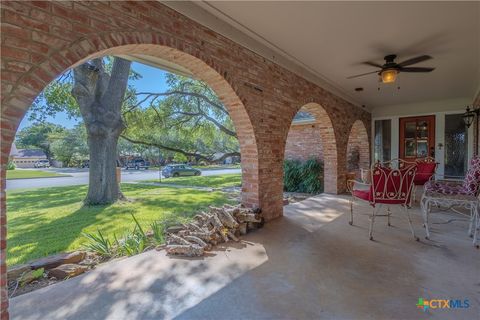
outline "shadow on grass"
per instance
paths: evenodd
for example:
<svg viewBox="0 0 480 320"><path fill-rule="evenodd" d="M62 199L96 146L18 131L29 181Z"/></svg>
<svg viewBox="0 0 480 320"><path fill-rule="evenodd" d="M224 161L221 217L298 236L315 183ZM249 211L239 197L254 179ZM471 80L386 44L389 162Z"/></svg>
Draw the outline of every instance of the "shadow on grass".
<svg viewBox="0 0 480 320"><path fill-rule="evenodd" d="M7 195L7 211L42 209L49 209L60 206L72 204L83 200L87 191L87 186L72 186L70 187L57 187L34 189L23 190L8 192Z"/></svg>
<svg viewBox="0 0 480 320"><path fill-rule="evenodd" d="M98 215L111 206L105 205L103 206L82 206L78 209L64 216L54 219L41 219L41 217L33 217L28 216L16 217L14 225L9 226L10 229L16 229L12 237L9 237L7 242L8 248L8 256L9 260L25 262L23 261L43 257L47 255L65 251L72 243L80 237L83 229L99 221ZM18 229L16 226L29 226L26 228ZM120 208L115 214L123 214Z"/></svg>
<svg viewBox="0 0 480 320"><path fill-rule="evenodd" d="M203 176L189 177L177 177L165 179L162 180L162 183L167 184L185 185L189 186L204 187L210 187L215 188L228 187L241 186L241 181L242 179L241 174L224 174L220 175Z"/></svg>
<svg viewBox="0 0 480 320"><path fill-rule="evenodd" d="M190 189L176 189L165 187L125 184L121 189L130 201L116 203L112 205L96 206L83 206L82 204L87 188L83 186L44 188L9 193L7 202L8 210L8 244L7 262L9 266L24 262L51 254L77 249L86 241L81 234L82 232L95 233L99 228L111 241L114 233L120 237L128 230L132 229L135 224L130 214L134 214L142 226L148 227L153 221L165 218L184 221L210 205L219 206L229 202L222 192L208 192Z"/></svg>

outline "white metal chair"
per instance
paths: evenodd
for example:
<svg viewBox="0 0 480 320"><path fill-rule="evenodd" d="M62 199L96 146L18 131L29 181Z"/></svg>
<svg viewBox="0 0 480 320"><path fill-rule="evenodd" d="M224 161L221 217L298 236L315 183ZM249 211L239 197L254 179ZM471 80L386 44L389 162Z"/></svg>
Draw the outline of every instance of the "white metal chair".
<svg viewBox="0 0 480 320"><path fill-rule="evenodd" d="M356 200L367 202L373 209L370 218L369 238L373 241L373 229L376 216L387 216L387 223L390 227L390 216L391 214L390 207L397 205L403 208L411 230L412 235L418 242L419 238L415 234L409 211L413 187L413 183L417 167L415 163L406 162L400 159L395 159L384 163L376 162L371 169L371 184L367 184L354 181L349 181L349 188L352 195L350 203L350 219L349 224L353 226L353 205ZM378 214L383 205L387 205L387 214L383 215Z"/></svg>
<svg viewBox="0 0 480 320"><path fill-rule="evenodd" d="M463 207L470 211L469 218L469 222L468 235L473 238L473 245L479 248L477 242L480 225L479 208L480 203L479 199L480 189L480 157L476 156L471 159L469 168L464 180L442 179L438 179L438 175L431 178L424 186L424 191L420 203L422 210L424 221L424 225L427 239L430 239L429 216L431 212L432 206L443 207L448 209L452 209L456 207Z"/></svg>

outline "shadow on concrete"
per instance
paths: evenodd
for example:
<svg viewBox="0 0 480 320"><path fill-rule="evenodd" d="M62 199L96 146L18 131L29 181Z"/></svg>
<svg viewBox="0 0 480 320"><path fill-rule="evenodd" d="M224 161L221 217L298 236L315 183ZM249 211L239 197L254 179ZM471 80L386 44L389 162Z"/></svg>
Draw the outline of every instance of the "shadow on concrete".
<svg viewBox="0 0 480 320"><path fill-rule="evenodd" d="M12 299L11 310L13 319L204 319L218 318L239 319L365 319L455 318L472 319L478 314L479 299L478 292L480 263L477 250L473 249L466 233L466 226L459 224L446 229L444 224L435 226L437 246L424 245L425 241L418 243L412 239L405 219L397 212L392 218L393 228L386 227L386 221L378 220L375 243L368 240L368 217L359 216L354 227L348 225L348 202L341 198L326 195L308 199L306 210L311 210L306 218L298 208L306 203L299 203L285 207L285 216L269 223L265 228L250 234L239 244L227 245L214 252L214 256L197 259L167 258L163 252L150 251L137 256L106 264L83 276ZM471 308L462 310L430 311L425 314L415 306L419 297L471 299ZM422 232L420 220L417 213L413 218L418 233ZM330 212L330 217L322 217L323 211Z"/></svg>

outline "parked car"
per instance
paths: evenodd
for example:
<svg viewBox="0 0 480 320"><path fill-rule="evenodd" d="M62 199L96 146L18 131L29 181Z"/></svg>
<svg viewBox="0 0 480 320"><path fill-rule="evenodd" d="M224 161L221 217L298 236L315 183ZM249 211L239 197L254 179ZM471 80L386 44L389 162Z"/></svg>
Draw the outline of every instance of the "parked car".
<svg viewBox="0 0 480 320"><path fill-rule="evenodd" d="M50 167L50 163L49 160L45 160L47 159L43 160L39 160L34 163L34 167L37 168L48 168Z"/></svg>
<svg viewBox="0 0 480 320"><path fill-rule="evenodd" d="M138 159L129 160L125 165L125 169L127 170L131 168L138 170L143 169L148 170L148 169L150 165L150 162L140 158Z"/></svg>
<svg viewBox="0 0 480 320"><path fill-rule="evenodd" d="M172 164L165 166L165 167L162 171L162 175L166 178L184 176L200 176L201 174L201 170L192 167L187 165L181 164Z"/></svg>

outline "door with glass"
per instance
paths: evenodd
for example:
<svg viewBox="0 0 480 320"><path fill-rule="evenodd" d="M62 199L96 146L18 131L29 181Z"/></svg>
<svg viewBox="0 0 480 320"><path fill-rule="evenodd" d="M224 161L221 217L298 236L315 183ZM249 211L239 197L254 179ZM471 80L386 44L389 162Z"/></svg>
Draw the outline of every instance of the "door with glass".
<svg viewBox="0 0 480 320"><path fill-rule="evenodd" d="M409 161L415 161L416 159L423 158L428 156L435 157L435 115L429 116L400 118L399 154L400 158Z"/></svg>
<svg viewBox="0 0 480 320"><path fill-rule="evenodd" d="M444 139L445 143L444 162L445 160L444 173L446 178L456 178L464 176L467 168L468 154L468 131L463 120L462 114L449 114L445 116L445 134Z"/></svg>

